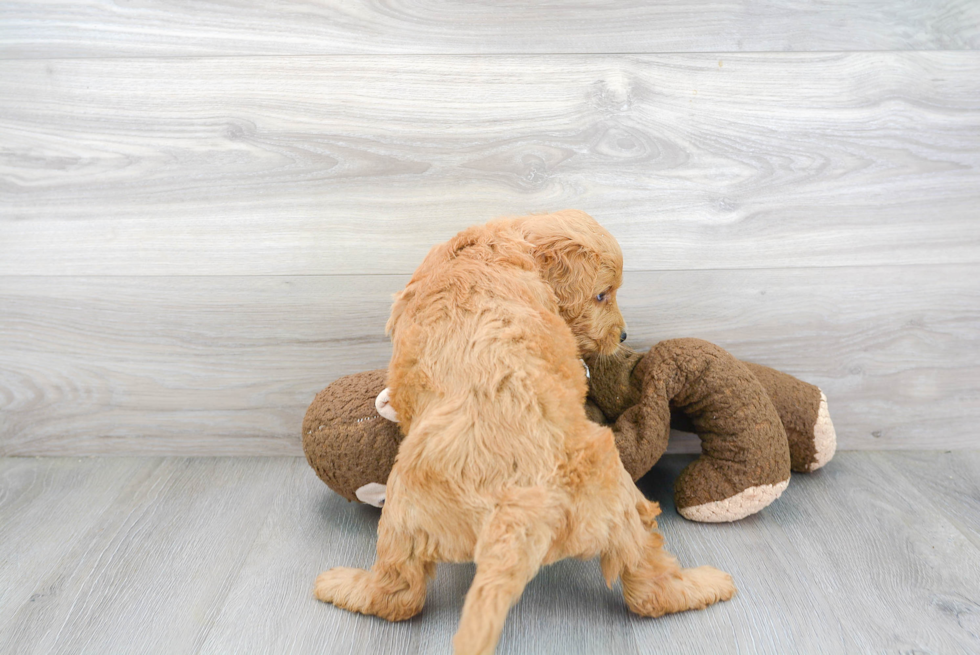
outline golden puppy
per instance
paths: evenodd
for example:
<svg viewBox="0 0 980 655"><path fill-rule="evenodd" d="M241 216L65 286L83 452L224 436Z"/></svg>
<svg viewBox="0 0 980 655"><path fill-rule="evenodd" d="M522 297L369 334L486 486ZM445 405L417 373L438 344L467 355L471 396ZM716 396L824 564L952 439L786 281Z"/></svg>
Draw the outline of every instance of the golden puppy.
<svg viewBox="0 0 980 655"><path fill-rule="evenodd" d="M598 558L609 586L619 577L630 610L649 617L706 606L736 593L730 576L711 567L681 569L655 530L659 506L643 498L620 462L611 431L587 420L584 408L587 385L580 352L613 353L626 334L615 296L622 277L622 254L614 238L588 215L575 210L500 221L467 229L448 242L433 248L395 301L387 327L394 344L389 370L390 402L406 435L387 483L387 497L378 528L377 559L371 571L337 567L318 576L314 590L318 599L354 611L399 621L413 616L423 608L427 583L439 561L476 561L477 568L454 640L456 653L493 653L509 609L541 566L567 557Z"/></svg>

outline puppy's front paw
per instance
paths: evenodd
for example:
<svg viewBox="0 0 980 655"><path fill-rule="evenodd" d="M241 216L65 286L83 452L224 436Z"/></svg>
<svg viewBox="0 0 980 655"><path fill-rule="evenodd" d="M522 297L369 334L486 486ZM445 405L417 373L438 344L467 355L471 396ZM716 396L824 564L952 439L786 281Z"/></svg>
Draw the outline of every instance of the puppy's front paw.
<svg viewBox="0 0 980 655"><path fill-rule="evenodd" d="M695 568L683 570L682 574L694 590L694 608L699 609L720 601L725 601L731 599L737 591L732 578L729 574L710 566L701 566Z"/></svg>
<svg viewBox="0 0 980 655"><path fill-rule="evenodd" d="M358 580L369 573L361 569L338 567L321 573L315 580L314 595L318 600L346 608L352 593L357 588Z"/></svg>
<svg viewBox="0 0 980 655"><path fill-rule="evenodd" d="M375 615L393 621L401 621L412 617L421 611L425 598L425 582L419 579L416 585L403 579L390 580L382 582L371 572L362 569L338 567L321 573L315 581L314 596L319 600L353 612Z"/></svg>

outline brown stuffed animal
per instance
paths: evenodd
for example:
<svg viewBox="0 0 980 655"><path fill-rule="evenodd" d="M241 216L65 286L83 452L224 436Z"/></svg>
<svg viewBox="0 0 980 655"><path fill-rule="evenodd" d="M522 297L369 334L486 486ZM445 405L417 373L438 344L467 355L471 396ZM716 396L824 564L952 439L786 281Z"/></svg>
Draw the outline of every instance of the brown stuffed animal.
<svg viewBox="0 0 980 655"><path fill-rule="evenodd" d="M787 486L791 471L810 472L824 465L833 456L837 443L824 396L819 388L767 367L742 362L720 347L698 339L677 339L661 342L642 355L623 347L615 356L589 358L590 388L587 411L592 420L612 426L623 465L638 480L659 460L666 448L673 418L674 426L698 433L702 442L702 455L682 471L675 484L675 503L682 516L695 521L712 522L733 521L758 512L777 498ZM312 468L331 489L348 499L381 506L387 480L402 436L386 403L385 369L342 377L318 394L308 409L303 424L303 449Z"/></svg>
<svg viewBox="0 0 980 655"><path fill-rule="evenodd" d="M642 355L623 349L611 357L593 357L588 360L591 374L587 412L593 421L611 425L624 466L636 480L650 470L666 450L672 419L675 427L699 434L703 454L682 471L675 483L675 505L682 516L695 521L710 522L733 521L758 512L779 497L788 484L791 470L807 473L823 466L833 456L837 442L823 393L816 387L764 366L742 362L720 347L699 339L675 339L659 343Z"/></svg>

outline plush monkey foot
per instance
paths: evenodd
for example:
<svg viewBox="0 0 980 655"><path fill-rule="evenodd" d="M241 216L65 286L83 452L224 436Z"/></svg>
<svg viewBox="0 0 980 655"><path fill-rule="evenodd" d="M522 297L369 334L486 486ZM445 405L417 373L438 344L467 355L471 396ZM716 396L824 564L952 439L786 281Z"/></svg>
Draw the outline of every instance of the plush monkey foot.
<svg viewBox="0 0 980 655"><path fill-rule="evenodd" d="M819 388L780 371L754 363L742 362L762 386L776 407L785 429L789 444L792 471L806 473L819 469L833 457L836 449L836 436L829 412L826 397Z"/></svg>
<svg viewBox="0 0 980 655"><path fill-rule="evenodd" d="M815 451L812 462L805 472L811 472L822 467L834 456L836 449L836 433L829 414L826 397L821 390L820 395L820 403L817 418L813 430L813 442Z"/></svg>
<svg viewBox="0 0 980 655"><path fill-rule="evenodd" d="M777 499L788 486L789 478L784 481L774 484L754 486L723 500L688 507L678 508L678 512L685 518L693 521L715 523L736 521L756 513L763 509Z"/></svg>
<svg viewBox="0 0 980 655"><path fill-rule="evenodd" d="M656 344L636 365L633 375L642 391L640 405L649 408L659 408L659 416L667 406L683 412L701 439L701 456L682 471L674 485L675 504L682 517L707 522L735 521L757 512L776 500L788 484L791 468L789 441L778 411L763 386L743 363L716 345L697 339L673 339ZM626 411L615 426L622 429L631 417ZM631 432L620 429L624 437Z"/></svg>
<svg viewBox="0 0 980 655"><path fill-rule="evenodd" d="M726 522L738 520L759 512L777 499L788 486L789 477L780 482L753 485L732 495L732 489L738 487L738 478L751 479L753 467L739 475L731 475L739 469L710 470L705 465L699 465L700 470L685 471L678 480L677 486L682 487L677 499L678 512L687 519L700 522ZM802 391L799 397L807 399L805 403L801 400L797 406L804 405L808 407L803 418L797 418L795 425L782 410L791 452L792 471L811 472L823 467L836 453L836 435L830 416L825 395L817 387L796 381ZM727 496L721 499L695 504L697 498ZM785 390L790 382L782 378L780 383ZM786 374L775 372L780 378Z"/></svg>
<svg viewBox="0 0 980 655"><path fill-rule="evenodd" d="M706 472L703 467L699 472L692 471L677 481L683 488L685 498L678 498L678 512L686 519L701 522L726 522L739 520L758 512L776 500L788 486L789 478L779 482L755 485L721 499L686 505L682 503L696 503L695 498L705 495L704 490L697 490L696 487L704 487L704 481L713 477L721 480L713 486L723 487L732 481L730 476L719 471ZM791 448L795 446L795 457L791 457L792 470L799 472L812 472L824 466L836 452L836 435L829 413L826 396L817 388L810 385L807 394L810 404L816 405L815 412L811 410L808 417L801 422L797 421L796 429L788 428ZM718 496L733 493L730 489L706 494ZM787 380L781 380L783 387L787 384Z"/></svg>

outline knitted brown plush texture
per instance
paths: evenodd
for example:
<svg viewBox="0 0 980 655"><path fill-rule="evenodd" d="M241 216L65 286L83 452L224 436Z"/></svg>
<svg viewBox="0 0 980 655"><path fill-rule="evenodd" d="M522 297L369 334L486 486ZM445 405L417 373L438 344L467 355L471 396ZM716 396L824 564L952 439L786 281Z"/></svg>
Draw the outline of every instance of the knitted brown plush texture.
<svg viewBox="0 0 980 655"><path fill-rule="evenodd" d="M586 408L591 420L612 426L622 462L635 480L641 477L659 460L667 446L671 425L697 433L702 441L702 455L682 471L675 483L675 503L680 513L691 520L710 522L733 521L757 512L775 500L787 486L791 471L808 472L820 467L832 457L836 442L823 394L814 386L767 367L742 362L720 347L699 339L675 339L659 343L642 355L622 347L615 356L589 358L590 393ZM401 437L396 424L378 416L374 400L383 389L386 371L378 370L342 378L324 389L311 404L303 424L303 446L309 463L329 487L349 500L357 499L357 490L372 482L383 486L390 471Z"/></svg>
<svg viewBox="0 0 980 655"><path fill-rule="evenodd" d="M309 463L323 482L350 501L357 500L356 490L369 482L385 483L393 465L402 436L397 424L379 416L375 408L375 398L385 386L386 369L378 369L341 378L319 392L308 409L303 422L303 448Z"/></svg>
<svg viewBox="0 0 980 655"><path fill-rule="evenodd" d="M830 445L826 430L830 420L819 421L823 395L817 387L767 367L742 362L720 347L700 339L675 339L659 343L643 355L623 349L611 357L590 357L590 419L612 425L623 464L635 480L648 472L667 448L671 425L700 435L703 454L682 471L675 483L675 503L680 514L693 520L713 522L735 520L757 512L775 500L787 486L791 469L804 473L820 467L832 456L835 440Z"/></svg>

